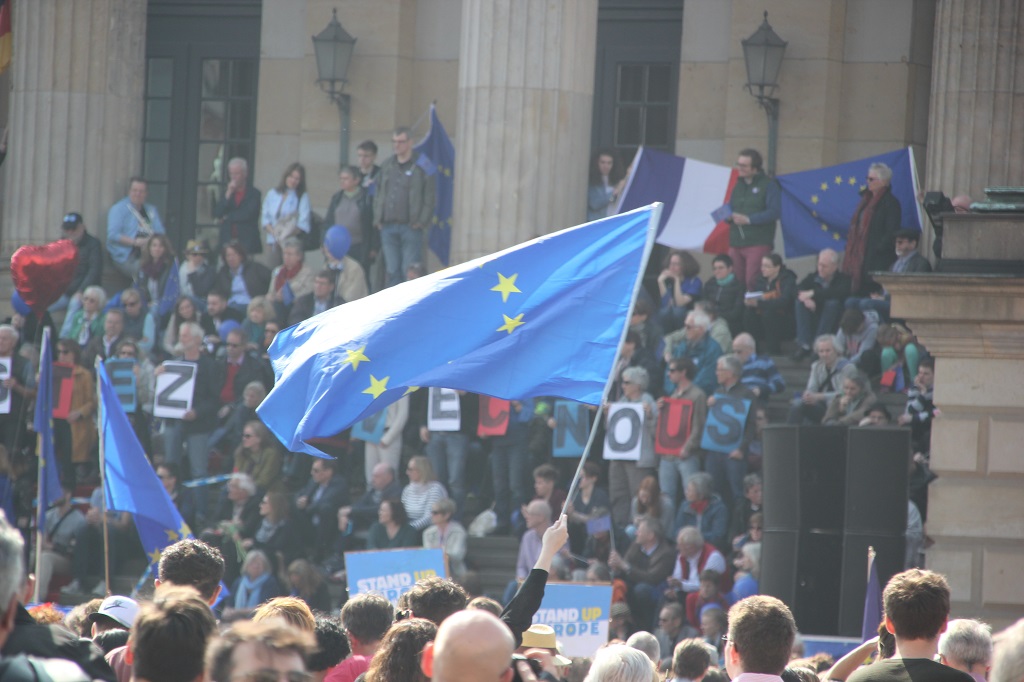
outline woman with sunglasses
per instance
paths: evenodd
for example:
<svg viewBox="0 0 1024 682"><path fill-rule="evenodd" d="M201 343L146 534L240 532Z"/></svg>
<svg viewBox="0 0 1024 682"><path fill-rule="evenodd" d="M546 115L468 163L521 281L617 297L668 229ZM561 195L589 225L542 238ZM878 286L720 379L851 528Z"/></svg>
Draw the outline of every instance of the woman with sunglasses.
<svg viewBox="0 0 1024 682"><path fill-rule="evenodd" d="M284 485L281 476L283 457L275 438L261 421L257 419L247 422L242 431L242 440L234 455L234 471L249 474L260 490L278 490Z"/></svg>

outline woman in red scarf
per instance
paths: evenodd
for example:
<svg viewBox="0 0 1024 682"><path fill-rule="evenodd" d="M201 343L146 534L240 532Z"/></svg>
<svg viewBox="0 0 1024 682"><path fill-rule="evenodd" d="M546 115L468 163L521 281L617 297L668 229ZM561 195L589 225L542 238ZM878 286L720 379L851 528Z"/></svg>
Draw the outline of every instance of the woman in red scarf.
<svg viewBox="0 0 1024 682"><path fill-rule="evenodd" d="M866 296L865 290L872 284L868 272L888 270L896 259L895 248L895 233L901 228L901 207L890 187L892 172L888 166L882 163L874 163L869 168L866 188L851 220L841 271L851 277L854 295Z"/></svg>
<svg viewBox="0 0 1024 682"><path fill-rule="evenodd" d="M177 298L177 291L170 292L171 298L165 298L168 279L172 271L177 275L178 265L171 243L165 235L157 233L151 236L142 252L139 271L134 285L140 292L143 304L153 316L159 330L170 313Z"/></svg>
<svg viewBox="0 0 1024 682"><path fill-rule="evenodd" d="M275 268L272 273L270 286L266 297L274 306L277 320L287 320L289 311L294 300L312 291L313 279L313 272L304 262L304 252L301 242L294 238L289 238L282 244L282 254L283 264Z"/></svg>

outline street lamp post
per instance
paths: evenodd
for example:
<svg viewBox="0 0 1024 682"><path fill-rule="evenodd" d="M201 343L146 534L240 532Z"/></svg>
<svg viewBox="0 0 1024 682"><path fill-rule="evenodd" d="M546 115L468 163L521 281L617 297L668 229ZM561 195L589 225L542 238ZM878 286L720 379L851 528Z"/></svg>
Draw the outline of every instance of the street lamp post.
<svg viewBox="0 0 1024 682"><path fill-rule="evenodd" d="M340 155L339 168L347 164L348 158L350 115L350 95L343 92L347 79L347 73L356 41L340 24L337 17L337 8L332 10L332 17L326 28L312 38L318 74L317 83L338 107L341 121L340 140Z"/></svg>
<svg viewBox="0 0 1024 682"><path fill-rule="evenodd" d="M774 31L767 20L768 11L765 11L763 24L749 37L741 42L743 49L747 73L746 87L766 112L768 121L768 153L767 170L770 175L774 175L776 167L776 152L778 132L778 116L779 100L773 96L778 84L778 77L787 42L782 40Z"/></svg>

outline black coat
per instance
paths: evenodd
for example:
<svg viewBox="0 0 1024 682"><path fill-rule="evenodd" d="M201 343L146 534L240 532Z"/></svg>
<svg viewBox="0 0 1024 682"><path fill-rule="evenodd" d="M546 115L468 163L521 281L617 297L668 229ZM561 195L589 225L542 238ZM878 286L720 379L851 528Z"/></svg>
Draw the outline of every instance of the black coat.
<svg viewBox="0 0 1024 682"><path fill-rule="evenodd" d="M233 198L222 196L213 209L213 217L219 220L218 249L222 247L232 239L238 239L248 254L257 254L262 252L261 233L259 222L262 205L261 192L250 184L246 186L245 194L240 204L236 205ZM264 286L262 293L266 292L268 286Z"/></svg>
<svg viewBox="0 0 1024 682"><path fill-rule="evenodd" d="M85 232L77 245L78 253L78 260L73 277L66 291L69 296L75 293L82 293L87 286L97 285L101 283L103 259L103 247L98 239Z"/></svg>
<svg viewBox="0 0 1024 682"><path fill-rule="evenodd" d="M243 266L242 278L249 296L253 297L266 295L270 285L271 273L266 266L249 258L245 262ZM216 288L228 295L229 299L232 288L232 274L226 265L222 265L217 274L216 281Z"/></svg>
<svg viewBox="0 0 1024 682"><path fill-rule="evenodd" d="M19 602L15 616L14 628L1 650L4 657L20 654L28 654L44 658L58 658L70 660L77 664L87 673L90 678L104 680L108 682L117 682L115 674L105 660L101 649L90 640L80 638L61 626L37 624L24 607Z"/></svg>
<svg viewBox="0 0 1024 682"><path fill-rule="evenodd" d="M294 325L306 320L313 316L315 300L315 295L311 292L296 299L293 305L288 318L288 326ZM345 302L332 292L328 306L328 309L332 308Z"/></svg>

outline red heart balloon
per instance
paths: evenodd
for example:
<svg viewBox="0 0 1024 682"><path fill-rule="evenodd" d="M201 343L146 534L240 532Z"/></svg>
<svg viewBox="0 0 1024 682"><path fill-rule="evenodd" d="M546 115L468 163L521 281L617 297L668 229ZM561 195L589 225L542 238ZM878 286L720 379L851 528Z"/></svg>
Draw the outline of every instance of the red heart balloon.
<svg viewBox="0 0 1024 682"><path fill-rule="evenodd" d="M42 245L28 245L20 247L11 257L11 268L12 278L16 289L28 306L39 315L44 314L47 308L65 293L72 280L78 261L78 249L72 241L64 239Z"/></svg>

